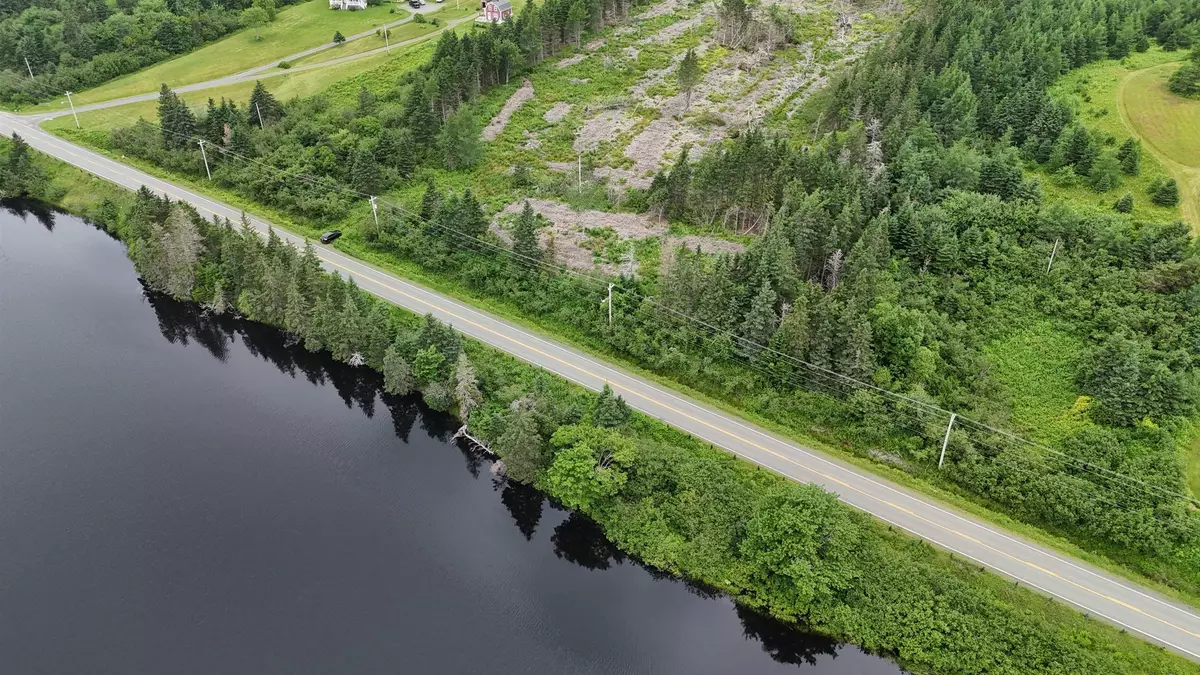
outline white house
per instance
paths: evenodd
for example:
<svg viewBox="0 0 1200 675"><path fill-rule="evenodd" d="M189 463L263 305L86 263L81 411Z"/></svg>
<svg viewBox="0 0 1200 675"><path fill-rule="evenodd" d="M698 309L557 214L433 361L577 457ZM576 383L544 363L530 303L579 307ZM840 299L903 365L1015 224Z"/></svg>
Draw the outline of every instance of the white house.
<svg viewBox="0 0 1200 675"><path fill-rule="evenodd" d="M367 6L367 0L329 0L329 5L330 9L345 10L365 10Z"/></svg>
<svg viewBox="0 0 1200 675"><path fill-rule="evenodd" d="M481 4L482 15L477 17L476 21L482 23L501 23L506 19L512 16L513 12L513 8L510 0L483 0Z"/></svg>

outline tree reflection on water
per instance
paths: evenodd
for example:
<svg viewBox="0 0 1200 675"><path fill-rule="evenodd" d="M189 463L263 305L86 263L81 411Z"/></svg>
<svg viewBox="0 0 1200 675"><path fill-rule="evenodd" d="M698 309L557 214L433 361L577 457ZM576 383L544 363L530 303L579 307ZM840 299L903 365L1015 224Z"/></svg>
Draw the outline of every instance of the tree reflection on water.
<svg viewBox="0 0 1200 675"><path fill-rule="evenodd" d="M352 367L336 361L325 352L309 352L279 330L229 314L215 315L194 304L181 302L144 288L145 297L155 311L161 335L172 344L199 345L220 363L228 363L231 345L238 340L252 354L274 365L280 372L318 386L331 385L349 409L356 408L371 418L381 404L391 417L395 435L407 444L412 427L419 421L426 434L449 443L459 423L450 415L429 409L418 395L394 396L382 391L382 377L371 369ZM621 551L607 538L599 525L583 514L571 512L555 526L549 539L558 558L597 572L627 563L637 565L659 580L685 584L690 592L702 597L718 598L721 592L642 564ZM744 607L735 605L746 638L756 640L776 662L799 665L816 665L818 656L836 656L839 643L822 636L804 631ZM490 476L490 459L463 443L458 443L469 473L477 479L487 475L521 535L531 543L547 506L557 511L565 511L534 487ZM53 227L53 211L40 215L31 211L48 229Z"/></svg>

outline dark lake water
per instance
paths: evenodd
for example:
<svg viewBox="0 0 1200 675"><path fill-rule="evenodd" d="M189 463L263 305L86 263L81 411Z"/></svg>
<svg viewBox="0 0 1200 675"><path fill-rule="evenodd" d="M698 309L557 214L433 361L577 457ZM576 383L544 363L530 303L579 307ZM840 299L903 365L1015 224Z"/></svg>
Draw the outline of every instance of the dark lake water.
<svg viewBox="0 0 1200 675"><path fill-rule="evenodd" d="M12 203L0 212L0 671L17 674L530 673L806 673L872 675L901 672L889 661L794 630L628 560L588 521L552 505L534 490L494 480L487 461L452 443L453 419L423 409L416 399L382 396L376 377L286 345L278 332L231 319L211 320L185 305L144 293L119 242L72 216Z"/></svg>

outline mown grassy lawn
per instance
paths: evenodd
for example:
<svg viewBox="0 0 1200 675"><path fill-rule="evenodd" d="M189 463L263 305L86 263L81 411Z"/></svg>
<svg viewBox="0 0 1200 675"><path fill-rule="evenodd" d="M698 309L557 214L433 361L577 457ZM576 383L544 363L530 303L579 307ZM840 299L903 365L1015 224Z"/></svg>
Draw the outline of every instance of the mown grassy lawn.
<svg viewBox="0 0 1200 675"><path fill-rule="evenodd" d="M392 28L390 35L390 41L392 45L430 35L439 31L449 22L477 14L477 2L463 2L460 9L456 10L451 2L436 11L424 15L429 19L437 19L440 24L436 26L429 22L419 23L414 21ZM293 66L324 62L388 46L381 34L373 35L292 61Z"/></svg>
<svg viewBox="0 0 1200 675"><path fill-rule="evenodd" d="M1179 67L1180 63L1169 63L1134 73L1125 84L1123 99L1131 120L1144 140L1168 158L1188 166L1200 166L1200 101L1180 97L1169 90L1167 84L1170 75Z"/></svg>
<svg viewBox="0 0 1200 675"><path fill-rule="evenodd" d="M344 11L330 10L325 0L311 0L302 4L279 11L275 21L261 28L261 40L254 40L254 29L242 30L203 48L77 94L73 99L77 105L97 102L155 91L165 82L173 87L199 82L236 73L331 41L336 30L348 36L405 18L408 13L396 6L395 13L388 13L394 7L391 3L370 7L363 11ZM32 111L63 108L67 101L55 99L35 107Z"/></svg>
<svg viewBox="0 0 1200 675"><path fill-rule="evenodd" d="M1074 107L1080 119L1090 130L1104 134L1112 139L1112 144L1104 147L1109 153L1129 136L1140 136L1140 132L1126 124L1121 112L1122 82L1142 71L1163 66L1186 58L1186 52L1164 52L1156 47L1144 53L1135 53L1120 61L1107 60L1080 67L1062 78L1049 89L1052 96L1069 101ZM1124 176L1120 186L1106 193L1097 193L1086 185L1062 185L1048 174L1038 173L1047 196L1110 210L1114 202L1127 192L1133 194L1135 206L1132 216L1138 219L1169 221L1182 217L1179 208L1166 208L1153 205L1147 192L1152 181L1172 176L1170 169L1157 159L1143 138L1141 173L1137 176ZM1125 101L1131 101L1129 91L1123 97ZM1192 221L1193 229L1200 224Z"/></svg>
<svg viewBox="0 0 1200 675"><path fill-rule="evenodd" d="M1135 129L1149 150L1158 157L1179 182L1181 198L1181 210L1195 230L1200 230L1200 101L1183 98L1172 93L1167 86L1169 77L1179 67L1180 63L1168 63L1133 73L1124 80L1119 90L1122 118Z"/></svg>
<svg viewBox="0 0 1200 675"><path fill-rule="evenodd" d="M337 99L340 92L346 96L357 95L360 81L383 82L390 87L401 74L416 67L428 58L432 45L428 43L420 43L340 64L263 79L269 91L282 101L324 92ZM141 118L157 123L157 101L151 100L81 113L78 117L82 129L89 132L104 131L131 125ZM255 85L254 79L226 86L180 94L181 98L195 111L203 111L210 97L218 101L223 97L233 100L240 105L245 105ZM43 123L42 127L54 133L76 128L71 115L65 115Z"/></svg>

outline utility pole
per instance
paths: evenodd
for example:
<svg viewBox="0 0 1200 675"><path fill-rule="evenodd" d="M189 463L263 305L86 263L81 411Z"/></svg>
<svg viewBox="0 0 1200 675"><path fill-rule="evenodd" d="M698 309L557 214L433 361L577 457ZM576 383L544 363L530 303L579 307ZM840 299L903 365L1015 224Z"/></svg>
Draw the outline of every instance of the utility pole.
<svg viewBox="0 0 1200 675"><path fill-rule="evenodd" d="M612 292L614 287L614 283L608 283L607 288L607 298L606 300L608 312L608 323L611 327L613 320L613 305Z"/></svg>
<svg viewBox="0 0 1200 675"><path fill-rule="evenodd" d="M260 129L265 130L265 125L261 114L261 110L258 103L256 101L255 106L257 115L260 122Z"/></svg>
<svg viewBox="0 0 1200 675"><path fill-rule="evenodd" d="M211 182L211 174L204 147L206 141L202 140L199 140L198 143L199 144L206 171L206 175Z"/></svg>
<svg viewBox="0 0 1200 675"><path fill-rule="evenodd" d="M390 52L390 40L389 36L390 30L385 26L383 29L383 33L385 38L385 42L387 51Z"/></svg>
<svg viewBox="0 0 1200 675"><path fill-rule="evenodd" d="M32 69L28 60L27 55L24 59L25 64L26 64L30 79L34 79L34 73L33 75Z"/></svg>
<svg viewBox="0 0 1200 675"><path fill-rule="evenodd" d="M377 203L377 196L370 196L369 200L372 210L375 225L378 231L379 225Z"/></svg>
<svg viewBox="0 0 1200 675"><path fill-rule="evenodd" d="M948 445L952 428L956 418L956 413L952 413L950 420L944 439L941 449L938 465L939 469L943 466L945 455Z"/></svg>
<svg viewBox="0 0 1200 675"><path fill-rule="evenodd" d="M71 97L71 92L67 91L66 94L72 113L77 129L81 128L73 104Z"/></svg>
<svg viewBox="0 0 1200 675"><path fill-rule="evenodd" d="M1056 238L1049 260L1047 267L1047 274L1049 273L1058 249L1060 244L1061 238Z"/></svg>

